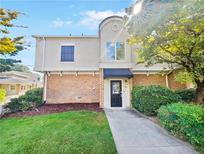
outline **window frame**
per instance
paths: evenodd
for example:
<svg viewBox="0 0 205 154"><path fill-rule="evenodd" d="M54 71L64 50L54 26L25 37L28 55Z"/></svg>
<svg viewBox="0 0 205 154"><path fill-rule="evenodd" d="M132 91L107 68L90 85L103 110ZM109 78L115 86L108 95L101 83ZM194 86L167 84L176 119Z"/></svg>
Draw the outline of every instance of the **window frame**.
<svg viewBox="0 0 205 154"><path fill-rule="evenodd" d="M10 90L12 91L16 90L16 85L10 85Z"/></svg>
<svg viewBox="0 0 205 154"><path fill-rule="evenodd" d="M76 58L75 53L76 47L74 43L64 43L60 44L60 54L59 58L61 63L74 63ZM74 47L73 60L74 61L62 61L62 57L61 59L62 54L61 56L62 53L61 48L62 50L62 46L73 46Z"/></svg>
<svg viewBox="0 0 205 154"><path fill-rule="evenodd" d="M114 61L125 62L126 60L126 42L124 41L114 41L115 44L115 59L111 60L113 59L108 59L107 56L107 43L111 42L112 44L113 41L106 41L106 46L105 44L106 48L106 55L105 53L106 57L106 60L110 61ZM124 43L124 59L122 60L117 60L117 51L116 44L117 42L122 43Z"/></svg>

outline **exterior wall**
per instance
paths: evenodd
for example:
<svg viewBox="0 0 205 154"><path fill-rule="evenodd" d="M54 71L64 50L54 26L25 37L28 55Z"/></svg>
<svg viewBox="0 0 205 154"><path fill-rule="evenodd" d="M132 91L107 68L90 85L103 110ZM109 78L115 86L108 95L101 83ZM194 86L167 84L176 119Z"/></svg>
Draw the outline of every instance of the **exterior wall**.
<svg viewBox="0 0 205 154"><path fill-rule="evenodd" d="M6 95L19 95L23 94L27 91L32 89L36 87L32 87L31 85L27 84L0 84L0 88L4 88L6 91ZM11 86L13 86L16 88L12 90L11 90Z"/></svg>
<svg viewBox="0 0 205 154"><path fill-rule="evenodd" d="M132 46L128 45L127 40L129 37L129 35L125 28L124 28L122 19L113 17L115 18L109 19L108 19L102 23L102 24L100 27L100 67L103 68L129 68L132 66L131 63L131 47ZM106 59L106 43L108 42L124 42L125 44L125 60L115 61L116 60L111 60L111 61ZM118 28L118 30L117 31L113 31L113 26L117 26Z"/></svg>
<svg viewBox="0 0 205 154"><path fill-rule="evenodd" d="M159 85L167 87L166 82L166 78L165 74L164 76L156 74L151 74L147 76L146 74L135 74L133 78L133 86L137 86L152 85ZM182 84L176 81L175 82L175 77L177 72L174 72L169 75L168 76L168 88L175 90L180 89L186 89L187 87L187 85L186 84Z"/></svg>
<svg viewBox="0 0 205 154"><path fill-rule="evenodd" d="M43 56L44 58L43 53L44 48L43 50L44 46L44 39L36 38L36 42L35 57L35 63L34 70L41 71L43 71Z"/></svg>
<svg viewBox="0 0 205 154"><path fill-rule="evenodd" d="M1 83L0 88L4 88L6 91L6 95L17 95L18 93L18 85L14 84L2 84ZM11 90L11 86L14 86L16 88L12 90Z"/></svg>
<svg viewBox="0 0 205 154"><path fill-rule="evenodd" d="M94 37L90 38L48 38L50 37L43 39L37 39L36 57L35 66L35 70L38 71L63 71L70 70L68 71L93 70L98 70L99 66L99 39ZM61 46L64 45L73 45L75 46L74 53L74 62L61 62ZM44 50L45 52L46 53L42 54ZM44 45L45 42L45 47Z"/></svg>
<svg viewBox="0 0 205 154"><path fill-rule="evenodd" d="M157 85L166 86L166 80L165 76L160 75L156 74L152 74L148 75L144 74L135 74L133 78L133 86L137 86L152 85Z"/></svg>
<svg viewBox="0 0 205 154"><path fill-rule="evenodd" d="M169 88L176 90L179 89L185 89L189 87L185 84L181 84L180 82L175 81L175 77L179 71L177 70L175 71L170 74L169 73L168 79L169 77Z"/></svg>
<svg viewBox="0 0 205 154"><path fill-rule="evenodd" d="M51 75L47 77L47 78L46 103L48 104L67 103L94 103L99 102L100 94L99 75L95 75L89 74L84 75L80 74L76 76L77 75L61 75L63 76L57 75L51 74Z"/></svg>

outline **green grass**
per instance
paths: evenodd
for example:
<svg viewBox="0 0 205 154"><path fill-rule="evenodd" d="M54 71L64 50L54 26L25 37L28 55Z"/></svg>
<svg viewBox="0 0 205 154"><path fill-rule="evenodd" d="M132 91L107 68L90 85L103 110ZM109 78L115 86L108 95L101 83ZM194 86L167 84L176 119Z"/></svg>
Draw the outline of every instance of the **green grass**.
<svg viewBox="0 0 205 154"><path fill-rule="evenodd" d="M81 111L77 112L67 112L54 114L20 118L0 119L0 154L64 154L85 154L83 153L90 154L108 154L117 153L110 129L106 118L104 113L91 112L87 111Z"/></svg>

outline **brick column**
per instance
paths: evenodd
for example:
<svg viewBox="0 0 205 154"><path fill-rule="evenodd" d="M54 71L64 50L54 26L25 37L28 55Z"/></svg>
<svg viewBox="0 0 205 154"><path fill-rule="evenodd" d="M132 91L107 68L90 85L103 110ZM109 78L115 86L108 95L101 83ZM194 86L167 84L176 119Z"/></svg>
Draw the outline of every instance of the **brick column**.
<svg viewBox="0 0 205 154"><path fill-rule="evenodd" d="M100 100L99 98L100 102L100 107L103 108L104 108L104 82L103 73L103 69L100 69L99 73L100 81Z"/></svg>

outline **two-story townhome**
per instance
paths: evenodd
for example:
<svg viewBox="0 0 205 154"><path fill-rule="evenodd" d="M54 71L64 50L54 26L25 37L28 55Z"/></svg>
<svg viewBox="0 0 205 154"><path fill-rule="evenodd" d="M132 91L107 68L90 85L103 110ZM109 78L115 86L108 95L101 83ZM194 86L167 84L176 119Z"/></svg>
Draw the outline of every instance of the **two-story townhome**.
<svg viewBox="0 0 205 154"><path fill-rule="evenodd" d="M124 108L129 108L131 104L131 90L133 86L158 84L173 89L187 88L185 85L175 82L174 78L175 74L173 71L168 69L167 65L158 64L151 67L147 67L143 64L137 64L136 60L137 52L135 48L127 43L129 35L126 29L123 25L123 21L122 17L116 16L112 16L105 19L100 23L98 36L73 36L69 35L63 36L51 36L35 35L36 41L36 49L35 66L34 71L44 72L44 100L47 104L76 103L99 103L100 107L105 108L111 108L115 107ZM158 73L161 71L165 73Z"/></svg>

